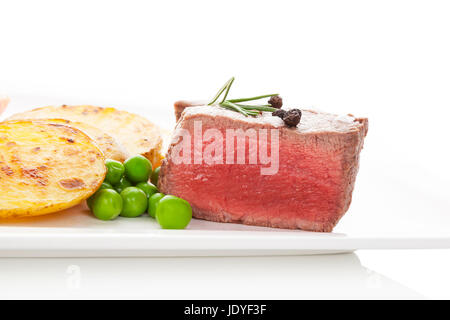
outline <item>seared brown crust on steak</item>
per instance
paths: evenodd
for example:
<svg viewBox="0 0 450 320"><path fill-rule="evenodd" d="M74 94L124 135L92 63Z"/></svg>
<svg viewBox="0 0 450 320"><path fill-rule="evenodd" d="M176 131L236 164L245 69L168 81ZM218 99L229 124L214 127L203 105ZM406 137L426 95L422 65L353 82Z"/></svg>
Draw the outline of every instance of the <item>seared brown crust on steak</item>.
<svg viewBox="0 0 450 320"><path fill-rule="evenodd" d="M185 129L191 132L194 121L202 120L203 126L209 128L280 129L280 145L291 146L298 152L298 163L304 162L305 166L293 169L293 177L286 177L294 179L297 171L303 180L291 180L306 182L302 185L267 185L265 178L255 176L249 177L244 174L233 181L242 184L242 194L245 194L245 185L249 182L249 188L261 188L254 190L264 192L271 189L288 190L299 189L298 193L291 192L286 202L292 204L292 211L286 212L286 207L282 210L277 207L277 200L274 194L262 198L260 210L243 210L227 207L228 201L240 202L245 205L246 198L239 196L239 191L223 197L227 201L207 203L201 198L208 197L208 192L216 186L209 185L210 181L202 183L192 181L202 167L198 165L190 165L183 167L183 174L193 179L179 179L179 172L172 160L172 151L179 141L175 138L169 147L166 159L162 163L159 182L161 192L186 198L191 204L194 217L217 222L228 222L270 227L326 232L330 232L349 208L359 164L359 156L368 128L368 119L350 116L340 116L309 110L302 110L303 114L302 120L297 128L289 128L284 125L282 120L267 113L260 117L245 117L237 113L215 106L198 106L186 109L190 105L186 102L176 102L175 107L183 111L176 127L174 137L181 130ZM199 194L195 198L190 191L194 188L206 188L206 194ZM290 154L284 157L280 152L280 165ZM209 179L213 180L216 171L211 170ZM240 173L238 169L229 175ZM266 203L270 208L263 208ZM237 177L229 176L231 180ZM289 148L283 151L289 152ZM284 181L282 176L279 180Z"/></svg>
<svg viewBox="0 0 450 320"><path fill-rule="evenodd" d="M205 105L205 102L203 101L198 101L196 102L184 100L181 100L174 103L174 109L176 120L177 121L180 119L181 115L185 108L189 107Z"/></svg>

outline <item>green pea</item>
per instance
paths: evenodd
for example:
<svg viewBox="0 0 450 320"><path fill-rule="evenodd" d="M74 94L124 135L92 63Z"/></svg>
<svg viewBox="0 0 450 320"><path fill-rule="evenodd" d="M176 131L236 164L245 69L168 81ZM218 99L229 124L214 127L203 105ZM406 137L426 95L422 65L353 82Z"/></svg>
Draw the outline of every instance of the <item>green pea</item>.
<svg viewBox="0 0 450 320"><path fill-rule="evenodd" d="M159 177L160 167L158 167L152 172L151 177L151 182L156 186L158 185L158 181Z"/></svg>
<svg viewBox="0 0 450 320"><path fill-rule="evenodd" d="M128 187L123 190L120 194L123 200L123 207L122 212L119 214L124 217L135 217L139 216L145 212L147 208L148 202L145 192L140 189L136 187Z"/></svg>
<svg viewBox="0 0 450 320"><path fill-rule="evenodd" d="M186 200L170 195L165 195L159 202L156 208L156 218L158 222L163 229L184 229L188 225L191 220L192 216L192 209L190 205Z"/></svg>
<svg viewBox="0 0 450 320"><path fill-rule="evenodd" d="M113 189L112 185L106 182L103 182L99 188L96 193L95 193L90 197L86 200L88 206L91 211L92 211L92 207L93 201L95 195L99 190L106 189Z"/></svg>
<svg viewBox="0 0 450 320"><path fill-rule="evenodd" d="M102 189L97 192L94 197L92 204L92 210L94 214L98 219L105 220L110 220L114 219L121 213L123 206L123 202L122 198L115 190L111 189Z"/></svg>
<svg viewBox="0 0 450 320"><path fill-rule="evenodd" d="M118 184L114 185L114 189L119 193L120 193L126 188L132 186L131 182L124 176L120 179L120 180Z"/></svg>
<svg viewBox="0 0 450 320"><path fill-rule="evenodd" d="M119 182L123 175L125 171L124 165L118 161L110 159L106 159L105 164L107 169L107 173L105 179L106 182L108 182L113 185L119 183Z"/></svg>
<svg viewBox="0 0 450 320"><path fill-rule="evenodd" d="M140 155L131 157L124 162L125 172L126 177L132 182L135 183L143 182L147 182L152 172L152 165L150 161L146 158Z"/></svg>
<svg viewBox="0 0 450 320"><path fill-rule="evenodd" d="M99 190L106 189L114 189L112 185L109 183L104 181L101 185L99 189Z"/></svg>
<svg viewBox="0 0 450 320"><path fill-rule="evenodd" d="M150 197L148 203L148 212L151 217L155 218L156 216L156 209L158 205L160 200L166 195L162 193L156 193L151 196Z"/></svg>
<svg viewBox="0 0 450 320"><path fill-rule="evenodd" d="M147 182L141 182L137 184L136 187L144 191L148 199L149 197L158 192L158 190L156 186L151 183Z"/></svg>

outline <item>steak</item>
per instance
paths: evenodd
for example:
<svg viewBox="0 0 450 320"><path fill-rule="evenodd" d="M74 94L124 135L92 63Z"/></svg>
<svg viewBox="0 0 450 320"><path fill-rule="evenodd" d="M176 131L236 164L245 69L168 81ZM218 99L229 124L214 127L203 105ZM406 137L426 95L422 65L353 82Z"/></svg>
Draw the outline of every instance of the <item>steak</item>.
<svg viewBox="0 0 450 320"><path fill-rule="evenodd" d="M356 118L351 115L341 116L309 110L303 110L300 124L293 128L286 127L282 120L266 112L257 117L246 117L238 113L216 106L194 106L184 101L175 104L175 110L179 117L167 155L161 166L159 185L161 192L178 196L190 202L195 218L219 222L240 223L251 225L322 232L330 232L349 208L359 164L359 156L368 128L368 119Z"/></svg>

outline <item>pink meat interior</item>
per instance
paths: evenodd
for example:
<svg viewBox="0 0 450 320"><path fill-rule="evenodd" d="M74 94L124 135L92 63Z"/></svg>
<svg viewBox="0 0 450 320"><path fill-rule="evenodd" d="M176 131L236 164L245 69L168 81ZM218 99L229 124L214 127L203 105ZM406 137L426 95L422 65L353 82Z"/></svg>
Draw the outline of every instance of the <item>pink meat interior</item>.
<svg viewBox="0 0 450 320"><path fill-rule="evenodd" d="M246 137L244 145L236 141L236 146L244 146L246 151L246 164L171 164L169 183L172 193L189 201L198 212L205 212L208 216L197 214L200 218L216 221L235 222L285 228L299 228L313 230L330 231L345 211L345 188L349 182L345 180L342 165L343 150L335 149L330 150L329 145L319 143L315 140L306 137L302 139L291 139L283 135L281 131L279 139L279 169L275 175L261 175L261 167L268 167L270 164L249 164L248 150L252 142ZM210 142L203 141L203 153ZM226 136L225 128L221 128L222 136ZM223 142L224 162L226 146ZM194 150L194 139L192 139L192 150ZM268 151L271 148L269 139ZM203 132L209 128L204 126Z"/></svg>

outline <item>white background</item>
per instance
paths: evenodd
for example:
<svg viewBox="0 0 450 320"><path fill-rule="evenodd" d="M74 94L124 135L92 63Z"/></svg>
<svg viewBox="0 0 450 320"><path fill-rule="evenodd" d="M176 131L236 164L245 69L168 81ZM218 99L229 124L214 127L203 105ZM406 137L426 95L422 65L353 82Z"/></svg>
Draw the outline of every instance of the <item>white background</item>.
<svg viewBox="0 0 450 320"><path fill-rule="evenodd" d="M129 106L139 107L149 119L158 122L163 118L172 117L172 102L178 99L207 99L231 76L237 77L231 95L235 96L279 92L284 98L285 104L302 108L313 107L335 113L349 113L370 118L370 128L362 158L360 180L368 172L375 171L389 183L401 179L408 184L413 184L424 194L430 194L448 199L450 178L450 153L448 148L450 107L450 4L445 1L158 1L0 1L0 91L15 96L40 96L30 108L52 103L51 97L59 97L67 103L107 104L125 109ZM405 265L399 272L392 262L392 253L361 253L370 266L380 266L385 274L391 274L430 297L450 297L447 288L439 285L438 279L449 280L444 267L441 272L430 269L429 261L436 261L449 267L450 257L447 251L408 253L409 259L420 266L410 269Z"/></svg>

